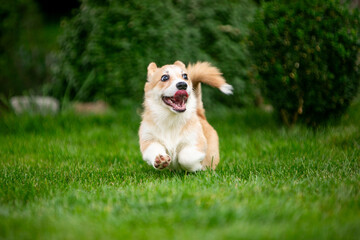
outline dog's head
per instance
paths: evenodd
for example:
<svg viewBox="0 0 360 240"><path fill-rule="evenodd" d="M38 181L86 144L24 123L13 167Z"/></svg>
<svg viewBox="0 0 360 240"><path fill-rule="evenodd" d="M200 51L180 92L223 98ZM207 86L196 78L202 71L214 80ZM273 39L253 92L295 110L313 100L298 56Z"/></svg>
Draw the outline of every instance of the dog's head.
<svg viewBox="0 0 360 240"><path fill-rule="evenodd" d="M172 65L166 65L160 68L159 69L154 62L150 63L147 69L148 70L147 77L147 81L145 85L145 95L146 99L150 97L151 103L149 104L155 104L168 109L176 113L186 112L186 110L188 99L192 92L192 83L186 69L185 65L181 61L177 61Z"/></svg>

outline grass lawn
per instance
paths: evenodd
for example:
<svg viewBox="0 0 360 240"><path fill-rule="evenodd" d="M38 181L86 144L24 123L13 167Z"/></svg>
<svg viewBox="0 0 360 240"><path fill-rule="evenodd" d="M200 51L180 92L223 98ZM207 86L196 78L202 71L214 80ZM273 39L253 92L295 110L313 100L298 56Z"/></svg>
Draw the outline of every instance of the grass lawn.
<svg viewBox="0 0 360 240"><path fill-rule="evenodd" d="M217 130L220 137L221 162L216 172L209 171L189 174L183 172L155 171L142 160L138 145L137 131L140 119L134 108L102 116L78 116L65 113L55 117L7 116L0 118L0 239L202 239L360 239L360 101L356 102L339 123L314 132L303 127L296 127L289 130L277 125L270 114L257 110L208 110L209 121Z"/></svg>

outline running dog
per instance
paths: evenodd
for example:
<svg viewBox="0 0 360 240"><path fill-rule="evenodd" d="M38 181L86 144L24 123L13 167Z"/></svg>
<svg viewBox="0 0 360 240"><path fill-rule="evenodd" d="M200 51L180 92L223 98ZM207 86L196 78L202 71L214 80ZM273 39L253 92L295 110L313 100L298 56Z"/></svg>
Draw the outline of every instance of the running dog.
<svg viewBox="0 0 360 240"><path fill-rule="evenodd" d="M232 94L233 87L227 84L220 71L215 67L206 62L199 62L193 65L186 66L181 61L177 61L172 65L166 65L159 68L154 62L149 64L147 70L147 81L145 85L144 111L142 115L142 120L139 131L139 135L140 147L144 161L158 170L167 169L182 169L191 172L208 169L207 168L215 169L219 161L219 142L217 133L211 125L207 122L203 106L201 90L201 82L220 89L224 94Z"/></svg>

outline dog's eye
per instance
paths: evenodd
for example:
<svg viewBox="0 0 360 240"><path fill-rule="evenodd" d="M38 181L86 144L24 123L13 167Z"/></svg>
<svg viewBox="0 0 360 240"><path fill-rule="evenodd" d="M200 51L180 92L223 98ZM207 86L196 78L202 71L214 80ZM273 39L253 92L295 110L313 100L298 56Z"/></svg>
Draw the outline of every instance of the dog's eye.
<svg viewBox="0 0 360 240"><path fill-rule="evenodd" d="M161 81L165 82L165 81L169 80L170 76L169 78L169 75L164 75L161 77Z"/></svg>
<svg viewBox="0 0 360 240"><path fill-rule="evenodd" d="M186 74L182 74L183 79L188 80L188 75Z"/></svg>

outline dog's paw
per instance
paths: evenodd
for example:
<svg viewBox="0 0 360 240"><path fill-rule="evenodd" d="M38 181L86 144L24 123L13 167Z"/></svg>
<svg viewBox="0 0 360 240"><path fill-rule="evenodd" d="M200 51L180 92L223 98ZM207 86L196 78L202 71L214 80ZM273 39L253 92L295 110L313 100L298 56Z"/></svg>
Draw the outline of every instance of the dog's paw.
<svg viewBox="0 0 360 240"><path fill-rule="evenodd" d="M159 155L155 158L154 167L159 170L161 170L167 168L170 164L171 160L170 156L166 154L167 155Z"/></svg>

